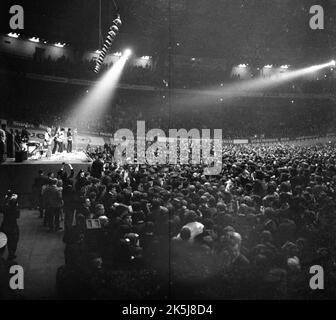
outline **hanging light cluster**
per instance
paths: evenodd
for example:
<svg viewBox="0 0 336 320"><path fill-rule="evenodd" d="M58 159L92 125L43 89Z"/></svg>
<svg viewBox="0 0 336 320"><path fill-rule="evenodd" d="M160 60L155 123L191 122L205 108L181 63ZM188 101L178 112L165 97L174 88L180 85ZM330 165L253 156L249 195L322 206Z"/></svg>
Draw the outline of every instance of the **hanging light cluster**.
<svg viewBox="0 0 336 320"><path fill-rule="evenodd" d="M102 49L100 52L99 56L96 61L96 64L94 70L95 73L99 73L102 64L105 58L108 51L111 47L113 43L119 32L119 30L122 24L122 23L119 13L117 17L117 18L113 20L113 22L110 28L107 36Z"/></svg>

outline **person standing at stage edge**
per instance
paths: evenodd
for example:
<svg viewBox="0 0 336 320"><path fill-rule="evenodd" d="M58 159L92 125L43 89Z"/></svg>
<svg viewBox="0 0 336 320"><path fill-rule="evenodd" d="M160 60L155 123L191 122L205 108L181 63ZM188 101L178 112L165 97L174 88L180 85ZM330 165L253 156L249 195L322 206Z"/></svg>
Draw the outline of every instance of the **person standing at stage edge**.
<svg viewBox="0 0 336 320"><path fill-rule="evenodd" d="M72 133L71 128L68 128L67 135L67 153L71 153L72 151L73 137Z"/></svg>
<svg viewBox="0 0 336 320"><path fill-rule="evenodd" d="M44 144L45 148L47 148L47 150L46 157L49 158L51 157L52 151L51 149L52 141L51 128L47 128L46 133L45 131Z"/></svg>
<svg viewBox="0 0 336 320"><path fill-rule="evenodd" d="M0 130L0 163L4 162L6 159L5 153L6 145L6 136L5 132L1 129Z"/></svg>
<svg viewBox="0 0 336 320"><path fill-rule="evenodd" d="M54 138L54 145L53 149L52 154L54 154L57 152L55 151L62 152L63 152L63 145L64 129L62 131L59 126L57 130Z"/></svg>
<svg viewBox="0 0 336 320"><path fill-rule="evenodd" d="M7 243L8 251L8 260L14 260L16 257L15 253L16 253L18 241L19 241L19 228L16 220L20 218L20 210L18 202L18 195L9 190L5 197L5 203L3 209L1 210L4 216L2 224L0 230L6 234L8 239L8 245Z"/></svg>
<svg viewBox="0 0 336 320"><path fill-rule="evenodd" d="M7 130L7 126L6 124L2 124L2 129L5 133L6 137L6 150L7 158L14 158L14 136L11 132Z"/></svg>

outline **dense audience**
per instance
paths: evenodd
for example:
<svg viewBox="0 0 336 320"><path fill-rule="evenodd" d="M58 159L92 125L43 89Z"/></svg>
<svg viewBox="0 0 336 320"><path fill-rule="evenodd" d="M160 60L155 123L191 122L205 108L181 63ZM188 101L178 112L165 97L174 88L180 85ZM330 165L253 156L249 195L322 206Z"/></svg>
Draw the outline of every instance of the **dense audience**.
<svg viewBox="0 0 336 320"><path fill-rule="evenodd" d="M331 144L306 147L278 144L265 146L224 146L223 171L217 176L204 176L202 165L123 165L113 162L113 151L106 147L90 151L95 160L87 172L79 171L73 180L74 172L63 167L55 176L47 176L40 172L38 193L42 191L42 205L49 219L55 219L54 215L50 218L48 211L48 198L58 199L55 208L64 215L65 264L57 271L57 286L59 297L64 298L114 299L131 298L159 298L268 299L300 299L335 298L336 267L335 262L335 199L336 171L335 145ZM309 288L309 270L312 265L319 265L324 268L325 290L315 292ZM47 190L53 190L55 197L47 194Z"/></svg>
<svg viewBox="0 0 336 320"><path fill-rule="evenodd" d="M34 196L46 229L53 233L64 230L65 262L56 272L57 293L60 298L115 299L191 298L200 299L312 299L336 297L335 233L336 219L335 204L336 168L335 145L330 143L325 145L305 146L282 144L256 145L224 145L223 150L223 168L218 176L205 176L203 165L142 165L117 163L114 156L115 146L88 147L86 151L94 160L89 170L76 172L64 164L59 172L39 172L33 187ZM84 123L68 124L69 107L83 97L83 88L71 85L31 82L20 77L0 80L4 93L15 82L17 95L0 95L1 110L0 117L39 124L76 127L82 130L111 132L125 127L135 132L137 120L146 120L146 128L223 129L223 138L278 137L290 137L325 134L334 130L335 113L332 102L315 100L255 99L240 98L229 102L213 102L211 106L189 108L177 103L174 96L169 98L162 92L120 93L103 119L89 116ZM325 291L314 291L309 288L310 268L313 264L324 267ZM14 259L19 234L16 228L17 209L13 207L16 217L10 220L12 229L2 225L2 231L7 234L10 260ZM65 76L73 69L71 63L64 60L56 62L64 67ZM139 83L143 84L151 70L140 70ZM59 68L48 62L52 74L59 75ZM4 132L0 131L0 154L3 144ZM1 246L0 257L2 266L4 250ZM7 207L1 210L7 214L12 209ZM45 61L40 61L43 70Z"/></svg>

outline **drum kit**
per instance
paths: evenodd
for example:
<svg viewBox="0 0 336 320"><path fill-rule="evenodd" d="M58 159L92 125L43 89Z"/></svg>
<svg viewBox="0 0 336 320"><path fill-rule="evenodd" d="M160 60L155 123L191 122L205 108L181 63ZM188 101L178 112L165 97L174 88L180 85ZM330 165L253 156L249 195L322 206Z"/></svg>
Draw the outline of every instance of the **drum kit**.
<svg viewBox="0 0 336 320"><path fill-rule="evenodd" d="M41 142L35 141L30 141L30 142L23 144L22 145L22 149L28 152L27 153L28 158L35 159L41 159L43 155L47 150L43 145Z"/></svg>
<svg viewBox="0 0 336 320"><path fill-rule="evenodd" d="M29 159L35 160L42 159L47 153L49 149L50 145L56 136L57 135L53 136L50 136L49 141L40 142L38 141L28 141L24 140L18 145L17 146L18 153L22 154L22 155L19 162ZM74 132L74 136L78 135L77 134L77 129L75 129Z"/></svg>

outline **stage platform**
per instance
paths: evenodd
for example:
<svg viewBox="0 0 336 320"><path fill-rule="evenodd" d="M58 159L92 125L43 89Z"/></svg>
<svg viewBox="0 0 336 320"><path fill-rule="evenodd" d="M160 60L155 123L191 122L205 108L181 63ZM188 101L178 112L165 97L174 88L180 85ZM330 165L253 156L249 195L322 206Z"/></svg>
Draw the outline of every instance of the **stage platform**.
<svg viewBox="0 0 336 320"><path fill-rule="evenodd" d="M21 200L20 202L23 207L30 207L31 192L33 183L40 169L46 173L51 172L55 173L60 170L62 163L71 164L75 171L75 176L81 169L86 171L91 165L92 161L83 151L77 151L72 153L59 153L52 155L49 159L45 157L39 158L31 158L23 162L17 162L13 159L9 159L0 165L0 194L2 198L8 189L10 189L19 194ZM67 167L68 172L70 172L69 168Z"/></svg>

